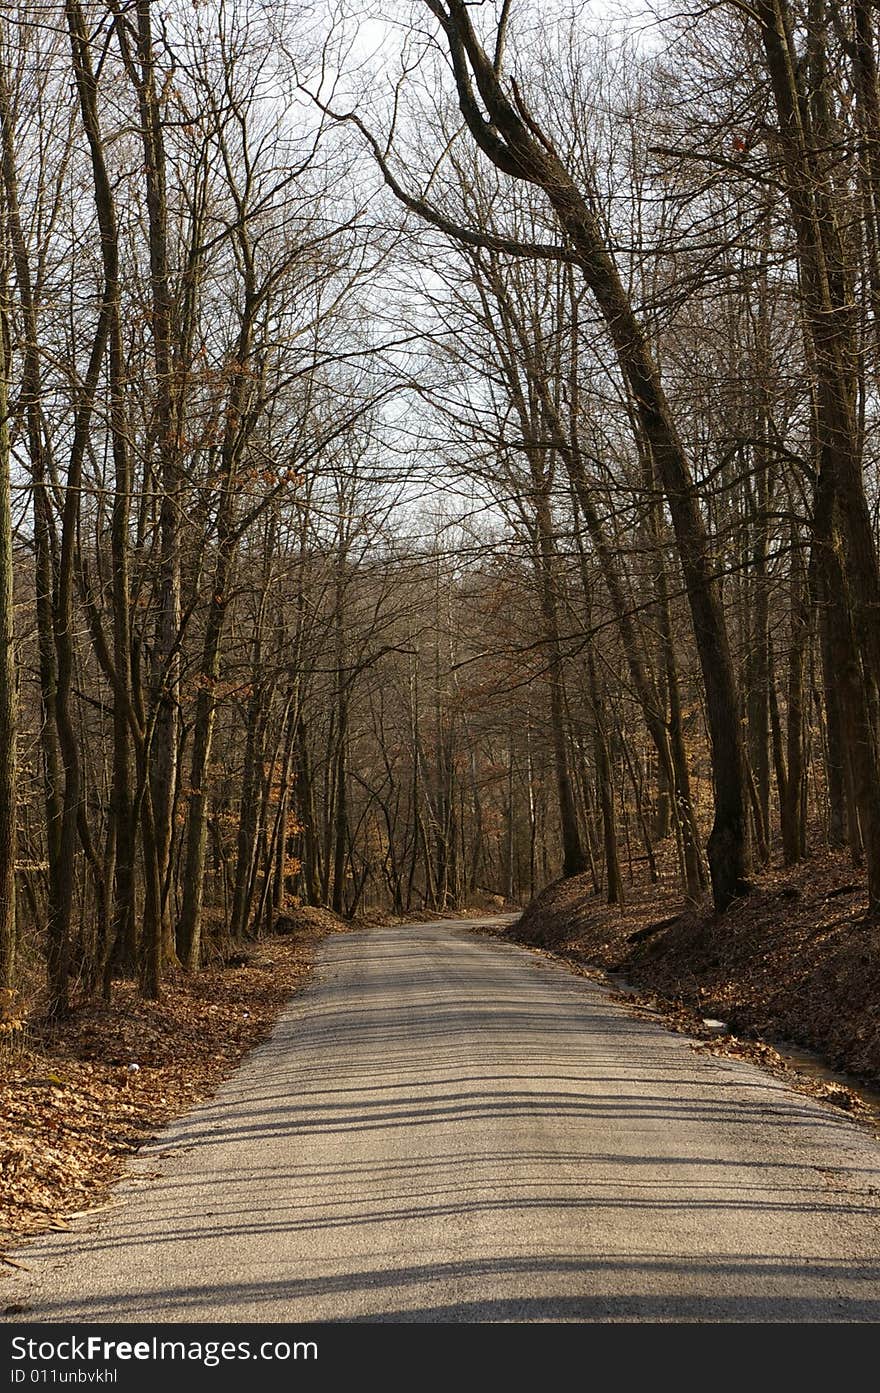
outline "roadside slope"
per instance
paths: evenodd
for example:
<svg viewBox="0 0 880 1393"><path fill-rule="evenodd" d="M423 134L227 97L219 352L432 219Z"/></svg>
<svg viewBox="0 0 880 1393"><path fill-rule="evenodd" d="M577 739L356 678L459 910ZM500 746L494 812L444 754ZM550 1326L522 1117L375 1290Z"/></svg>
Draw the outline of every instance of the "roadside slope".
<svg viewBox="0 0 880 1393"><path fill-rule="evenodd" d="M844 854L823 853L794 868L764 873L757 888L719 917L708 911L682 913L678 894L641 883L629 887L625 908L605 905L586 875L552 883L537 897L508 932L513 939L570 956L574 961L617 973L638 988L658 996L691 1027L703 1017L721 1017L740 1038L791 1042L820 1053L830 1065L874 1084L880 1082L880 926L865 923L866 891ZM634 942L631 935L648 933Z"/></svg>

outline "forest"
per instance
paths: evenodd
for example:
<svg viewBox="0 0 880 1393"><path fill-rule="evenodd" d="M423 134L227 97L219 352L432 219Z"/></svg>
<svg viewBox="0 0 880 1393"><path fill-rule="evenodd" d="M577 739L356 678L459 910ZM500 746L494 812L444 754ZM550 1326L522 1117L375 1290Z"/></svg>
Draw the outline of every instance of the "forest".
<svg viewBox="0 0 880 1393"><path fill-rule="evenodd" d="M622 907L638 877L724 919L769 868L838 847L867 884L867 912L847 929L859 936L880 911L880 490L880 38L873 0L738 0L539 5L533 0L345 0L331 8L301 0L20 0L0 12L0 978L8 1017L35 1003L52 1018L132 977L152 1000L172 975L221 960L298 905L326 906L342 917L526 903L557 878L582 877L598 900Z"/></svg>

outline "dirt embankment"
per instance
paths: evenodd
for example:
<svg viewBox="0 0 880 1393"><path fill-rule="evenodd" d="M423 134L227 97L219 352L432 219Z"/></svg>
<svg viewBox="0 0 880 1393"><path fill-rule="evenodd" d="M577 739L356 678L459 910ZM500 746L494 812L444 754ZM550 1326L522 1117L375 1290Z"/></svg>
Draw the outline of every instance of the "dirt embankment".
<svg viewBox="0 0 880 1393"><path fill-rule="evenodd" d="M682 913L677 892L646 885L630 887L626 907L607 906L593 891L588 876L550 884L507 932L518 941L559 953L581 965L614 973L655 999L655 1004L699 1035L704 1017L721 1019L740 1040L796 1044L819 1054L832 1067L875 1085L880 1081L880 927L865 920L866 888L845 854L820 852L796 868L773 870L762 876L756 888L721 917L706 911Z"/></svg>

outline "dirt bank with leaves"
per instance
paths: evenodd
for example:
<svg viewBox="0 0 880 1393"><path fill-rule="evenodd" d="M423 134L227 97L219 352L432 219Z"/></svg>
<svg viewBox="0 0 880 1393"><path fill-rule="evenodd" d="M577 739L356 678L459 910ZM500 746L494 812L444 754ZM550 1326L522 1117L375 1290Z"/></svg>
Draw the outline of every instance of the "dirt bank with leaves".
<svg viewBox="0 0 880 1393"><path fill-rule="evenodd" d="M120 1177L131 1154L170 1119L211 1094L250 1049L268 1034L286 1001L307 982L317 943L329 932L343 932L348 926L326 910L297 911L282 922L283 934L246 947L227 962L192 976L178 975L169 983L160 1003L141 1000L132 984L115 983L111 1003L84 1003L60 1026L32 1020L22 1030L0 1034L0 1276L6 1249L14 1237L64 1225L66 1215L102 1204L112 1183Z"/></svg>

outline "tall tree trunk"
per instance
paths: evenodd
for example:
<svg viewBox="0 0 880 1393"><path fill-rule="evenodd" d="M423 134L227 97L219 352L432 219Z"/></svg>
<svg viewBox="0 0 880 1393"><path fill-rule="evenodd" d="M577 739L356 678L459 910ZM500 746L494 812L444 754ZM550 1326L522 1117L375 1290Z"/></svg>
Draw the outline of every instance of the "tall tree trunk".
<svg viewBox="0 0 880 1393"><path fill-rule="evenodd" d="M220 541L211 589L208 615L200 667L200 684L197 698L189 779L189 801L186 820L183 900L177 939L177 954L189 971L197 971L201 961L201 940L205 866L208 825L209 789L208 784L217 702L216 688L220 678L222 641L234 556L234 534L227 534Z"/></svg>
<svg viewBox="0 0 880 1393"><path fill-rule="evenodd" d="M58 734L57 687L54 599L55 584L54 533L47 477L48 444L44 436L40 413L42 393L36 312L28 254L19 208L14 128L5 58L5 34L0 29L0 126L5 212L25 332L21 406L25 413L33 489L33 518L36 601L41 707L40 737L46 817L49 900L50 993L62 1014L67 1008L67 928L62 909L65 891L61 854L64 784ZM99 317L99 329L106 333L106 317Z"/></svg>
<svg viewBox="0 0 880 1393"><path fill-rule="evenodd" d="M262 757L262 743L264 694L260 685L259 670L260 645L255 637L252 673L253 690L248 701L245 725L245 750L241 781L235 876L229 931L232 940L241 940L247 931L252 873L257 853L257 836L259 789L258 764Z"/></svg>
<svg viewBox="0 0 880 1393"><path fill-rule="evenodd" d="M332 826L332 888L331 907L336 914L343 914L345 906L345 866L349 831L348 822L348 785L347 755L350 688L353 677L347 666L345 640L345 608L348 562L347 553L348 543L347 522L340 502L338 543L339 547L334 580L335 599L334 610L336 728L336 740L334 754L334 800ZM330 846L328 841L328 863Z"/></svg>
<svg viewBox="0 0 880 1393"><path fill-rule="evenodd" d="M785 795L782 805L782 832L784 864L793 865L806 854L806 832L802 817L803 788L806 775L804 757L804 732L805 724L804 693L806 654L810 623L809 600L802 562L797 550L798 539L792 526L792 564L793 568L790 616L790 637L788 661L787 772Z"/></svg>
<svg viewBox="0 0 880 1393"><path fill-rule="evenodd" d="M869 700L869 684L864 673L841 544L836 518L833 470L827 464L824 442L819 444L820 460L814 510L814 534L810 564L815 570L821 594L828 605L829 657L833 666L833 680L838 691L844 747L847 754L848 781L852 792L853 810L848 819L854 859L858 860L860 841L867 860L869 912L875 913L880 905L880 781L877 777L877 733Z"/></svg>
<svg viewBox="0 0 880 1393"><path fill-rule="evenodd" d="M755 467L755 514L752 520L753 540L751 560L754 599L751 614L751 631L747 662L748 675L746 701L749 738L749 755L755 781L758 807L765 845L769 840L770 780L768 675L769 667L769 589L767 565L768 557L768 516L767 461L763 457Z"/></svg>
<svg viewBox="0 0 880 1393"><path fill-rule="evenodd" d="M180 676L181 573L179 531L181 475L180 458L181 422L176 398L172 332L174 307L170 282L167 224L166 165L162 116L157 90L151 21L151 0L136 0L135 55L131 51L128 22L115 0L112 5L122 57L138 96L146 189L151 297L151 327L155 372L154 428L149 434L158 441L159 463L157 474L160 491L160 553L157 612L153 653L153 699L155 714L150 767L154 836L147 840L154 845L162 894L161 917L165 952L174 952L169 914L170 864L177 771Z"/></svg>
<svg viewBox="0 0 880 1393"><path fill-rule="evenodd" d="M303 861L302 873L306 903L316 905L321 904L321 869L317 831L317 816L305 721L301 718L297 722L296 741L296 769L295 784L299 812L302 821Z"/></svg>
<svg viewBox="0 0 880 1393"><path fill-rule="evenodd" d="M548 655L547 678L550 691L550 716L552 745L555 764L563 854L562 875L567 877L582 874L587 864L583 852L573 791L566 734L563 666L559 632L556 587L555 549L547 493L547 480L536 476L536 513L538 582Z"/></svg>
<svg viewBox="0 0 880 1393"><path fill-rule="evenodd" d="M343 680L338 699L338 719L336 740L333 823L332 886L331 909L340 916L345 908L345 864L348 834L347 744L348 732L348 699Z"/></svg>
<svg viewBox="0 0 880 1393"><path fill-rule="evenodd" d="M253 384L247 369L251 355L258 302L252 251L246 221L238 231L238 246L243 267L244 299L235 350L229 367L231 375L220 456L220 496L218 506L216 551L201 658L191 758L185 836L183 899L176 943L178 956L190 972L200 967L202 919L209 797L208 783L217 703L216 689L221 675L222 643L239 539L235 524L236 474L251 418L247 408Z"/></svg>
<svg viewBox="0 0 880 1393"><path fill-rule="evenodd" d="M601 699L599 691L591 644L586 655L589 693L593 710L594 734L594 756L602 820L606 897L608 904L624 904L623 882L620 866L615 811L613 776Z"/></svg>
<svg viewBox="0 0 880 1393"><path fill-rule="evenodd" d="M833 638L830 631L831 621L830 603L821 592L815 602L818 613L826 731L826 782L828 806L828 836L831 846L838 847L846 845L848 831L846 758L843 740L840 696L834 664Z"/></svg>
<svg viewBox="0 0 880 1393"><path fill-rule="evenodd" d="M97 83L92 65L89 35L79 0L66 0L65 9L82 120L90 151L96 212L100 231L110 390L110 432L114 471L114 493L111 522L111 538L113 617L113 661L117 683L127 699L114 701L113 720L114 737L112 814L116 822L116 894L115 905L117 958L126 968L135 966L135 895L130 742L128 705L131 699L131 652L128 535L131 475L124 396L125 364L120 311L119 239L113 190L107 169L97 103ZM63 680L59 671L59 692Z"/></svg>
<svg viewBox="0 0 880 1393"><path fill-rule="evenodd" d="M6 301L7 288L0 277L0 469L0 988L11 989L15 981L16 927L17 778L18 705L16 683L14 612L14 556L11 518L9 421L8 416L8 365L9 343Z"/></svg>
<svg viewBox="0 0 880 1393"><path fill-rule="evenodd" d="M868 863L870 911L880 913L880 867L874 863L880 852L880 803L870 790L880 788L876 719L880 665L880 573L870 510L864 485L856 407L855 371L859 359L848 267L828 164L837 132L828 111L825 42L826 7L823 0L811 0L807 20L807 49L804 62L794 52L792 12L787 0L758 0L753 13L759 26L777 114L789 205L796 236L804 313L815 361L816 389L816 431L821 442L815 514L824 511L824 564L834 570L838 567L831 533L839 526L843 541L844 588L830 591L838 604L844 594L852 612L835 638L848 649L851 636L856 652L838 675L850 733L858 748L854 771L859 789L859 815Z"/></svg>

